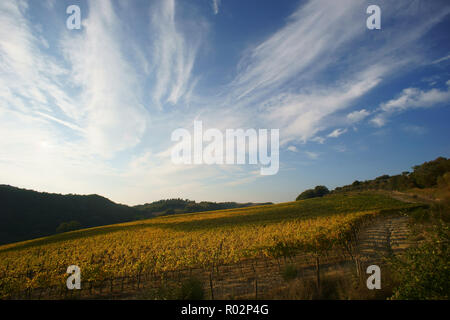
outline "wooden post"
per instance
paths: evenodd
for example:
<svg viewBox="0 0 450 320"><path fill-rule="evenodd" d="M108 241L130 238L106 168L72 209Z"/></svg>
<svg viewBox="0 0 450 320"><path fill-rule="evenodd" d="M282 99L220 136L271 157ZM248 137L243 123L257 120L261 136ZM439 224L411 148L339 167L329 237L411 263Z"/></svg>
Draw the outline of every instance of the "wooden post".
<svg viewBox="0 0 450 320"><path fill-rule="evenodd" d="M210 287L211 293L211 299L214 300L213 284L212 281L212 271L209 276Z"/></svg>
<svg viewBox="0 0 450 320"><path fill-rule="evenodd" d="M319 292L320 289L320 263L319 256L316 256L316 272L317 288Z"/></svg>

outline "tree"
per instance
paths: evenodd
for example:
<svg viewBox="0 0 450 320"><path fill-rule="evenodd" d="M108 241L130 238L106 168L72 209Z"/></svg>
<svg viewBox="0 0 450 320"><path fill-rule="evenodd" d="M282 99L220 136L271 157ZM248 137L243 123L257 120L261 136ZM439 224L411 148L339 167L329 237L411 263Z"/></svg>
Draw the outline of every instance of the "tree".
<svg viewBox="0 0 450 320"><path fill-rule="evenodd" d="M296 199L296 201L301 200L318 197L321 197L329 193L330 192L327 187L323 186L317 186L313 189L308 189L302 192Z"/></svg>
<svg viewBox="0 0 450 320"><path fill-rule="evenodd" d="M438 177L443 176L445 173L450 171L450 160L443 157L440 157L432 161L426 162L421 165L413 167L414 171L411 175L414 181L418 187L423 188L432 187L436 185Z"/></svg>
<svg viewBox="0 0 450 320"><path fill-rule="evenodd" d="M60 224L56 230L57 233L67 232L69 231L73 231L81 228L81 226L80 222L73 220L69 222L64 222Z"/></svg>
<svg viewBox="0 0 450 320"><path fill-rule="evenodd" d="M314 190L314 191L316 195L316 197L321 197L325 195L329 194L330 191L329 190L326 186L316 186Z"/></svg>

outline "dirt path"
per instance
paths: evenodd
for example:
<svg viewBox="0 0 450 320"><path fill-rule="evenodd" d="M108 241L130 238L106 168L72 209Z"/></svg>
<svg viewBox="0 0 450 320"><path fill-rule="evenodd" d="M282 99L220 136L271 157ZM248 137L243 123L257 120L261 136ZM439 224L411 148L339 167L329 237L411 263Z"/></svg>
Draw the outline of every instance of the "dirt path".
<svg viewBox="0 0 450 320"><path fill-rule="evenodd" d="M435 203L440 201L437 199L433 199L429 197L426 197L422 195L408 193L404 192L396 191L378 191L381 193L389 196L393 198L404 202L413 203L425 203L430 204Z"/></svg>
<svg viewBox="0 0 450 320"><path fill-rule="evenodd" d="M367 227L361 231L360 240L360 249L362 260L365 265L382 263L384 259L394 254L395 255L408 248L413 244L408 238L410 231L408 225L409 218L405 216L394 216L380 217Z"/></svg>

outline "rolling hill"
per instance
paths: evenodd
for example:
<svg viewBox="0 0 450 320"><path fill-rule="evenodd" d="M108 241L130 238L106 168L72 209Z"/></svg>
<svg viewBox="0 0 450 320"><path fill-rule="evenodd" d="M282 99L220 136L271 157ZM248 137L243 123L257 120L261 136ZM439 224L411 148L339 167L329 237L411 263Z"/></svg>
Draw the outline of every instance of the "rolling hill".
<svg viewBox="0 0 450 320"><path fill-rule="evenodd" d="M70 194L66 195L40 192L18 188L7 185L0 185L0 244L16 242L73 230L149 218L160 215L191 212L205 211L252 206L260 204L227 202L222 203L210 202L197 202L189 200L175 199L161 200L132 207L116 203L104 197L97 195L78 195Z"/></svg>
<svg viewBox="0 0 450 320"><path fill-rule="evenodd" d="M361 193L328 195L324 197L273 205L262 206L158 217L151 219L74 231L34 240L0 246L0 271L4 298L19 290L26 290L26 283L35 288L64 286L67 266L77 264L83 271L83 277L91 287L132 277L139 284L142 277L195 268L207 271L215 266L239 263L254 258L286 258L299 251L318 256L335 249L351 240L351 235L365 222L385 213L413 210L421 205L402 202L381 194L365 192ZM25 283L21 277L28 279Z"/></svg>

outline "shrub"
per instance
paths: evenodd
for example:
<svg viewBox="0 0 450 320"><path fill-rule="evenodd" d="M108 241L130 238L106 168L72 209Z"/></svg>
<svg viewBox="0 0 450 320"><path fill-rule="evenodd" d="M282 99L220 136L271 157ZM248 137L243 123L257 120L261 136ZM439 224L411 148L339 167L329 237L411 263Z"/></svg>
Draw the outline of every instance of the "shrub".
<svg viewBox="0 0 450 320"><path fill-rule="evenodd" d="M285 281L288 281L296 278L298 273L298 272L295 266L290 264L285 266L282 272L282 276Z"/></svg>
<svg viewBox="0 0 450 320"><path fill-rule="evenodd" d="M64 232L73 231L81 228L81 224L77 221L74 220L69 222L64 222L60 224L56 230L57 233L62 233Z"/></svg>
<svg viewBox="0 0 450 320"><path fill-rule="evenodd" d="M177 299L182 300L203 300L205 295L203 285L201 281L195 278L190 278L182 282L180 289L177 296Z"/></svg>
<svg viewBox="0 0 450 320"><path fill-rule="evenodd" d="M431 299L443 299L448 300L450 291L450 270L448 260L450 253L448 242L449 240L449 227L443 224L439 224L435 226L434 235L432 239L423 243L417 247L409 249L404 256L398 258L394 258L392 262L394 274L400 284L394 291L393 299L407 300L412 299L416 300Z"/></svg>
<svg viewBox="0 0 450 320"><path fill-rule="evenodd" d="M424 222L429 221L430 217L429 210L424 208L420 208L413 210L410 214L410 215L414 220L416 222Z"/></svg>

